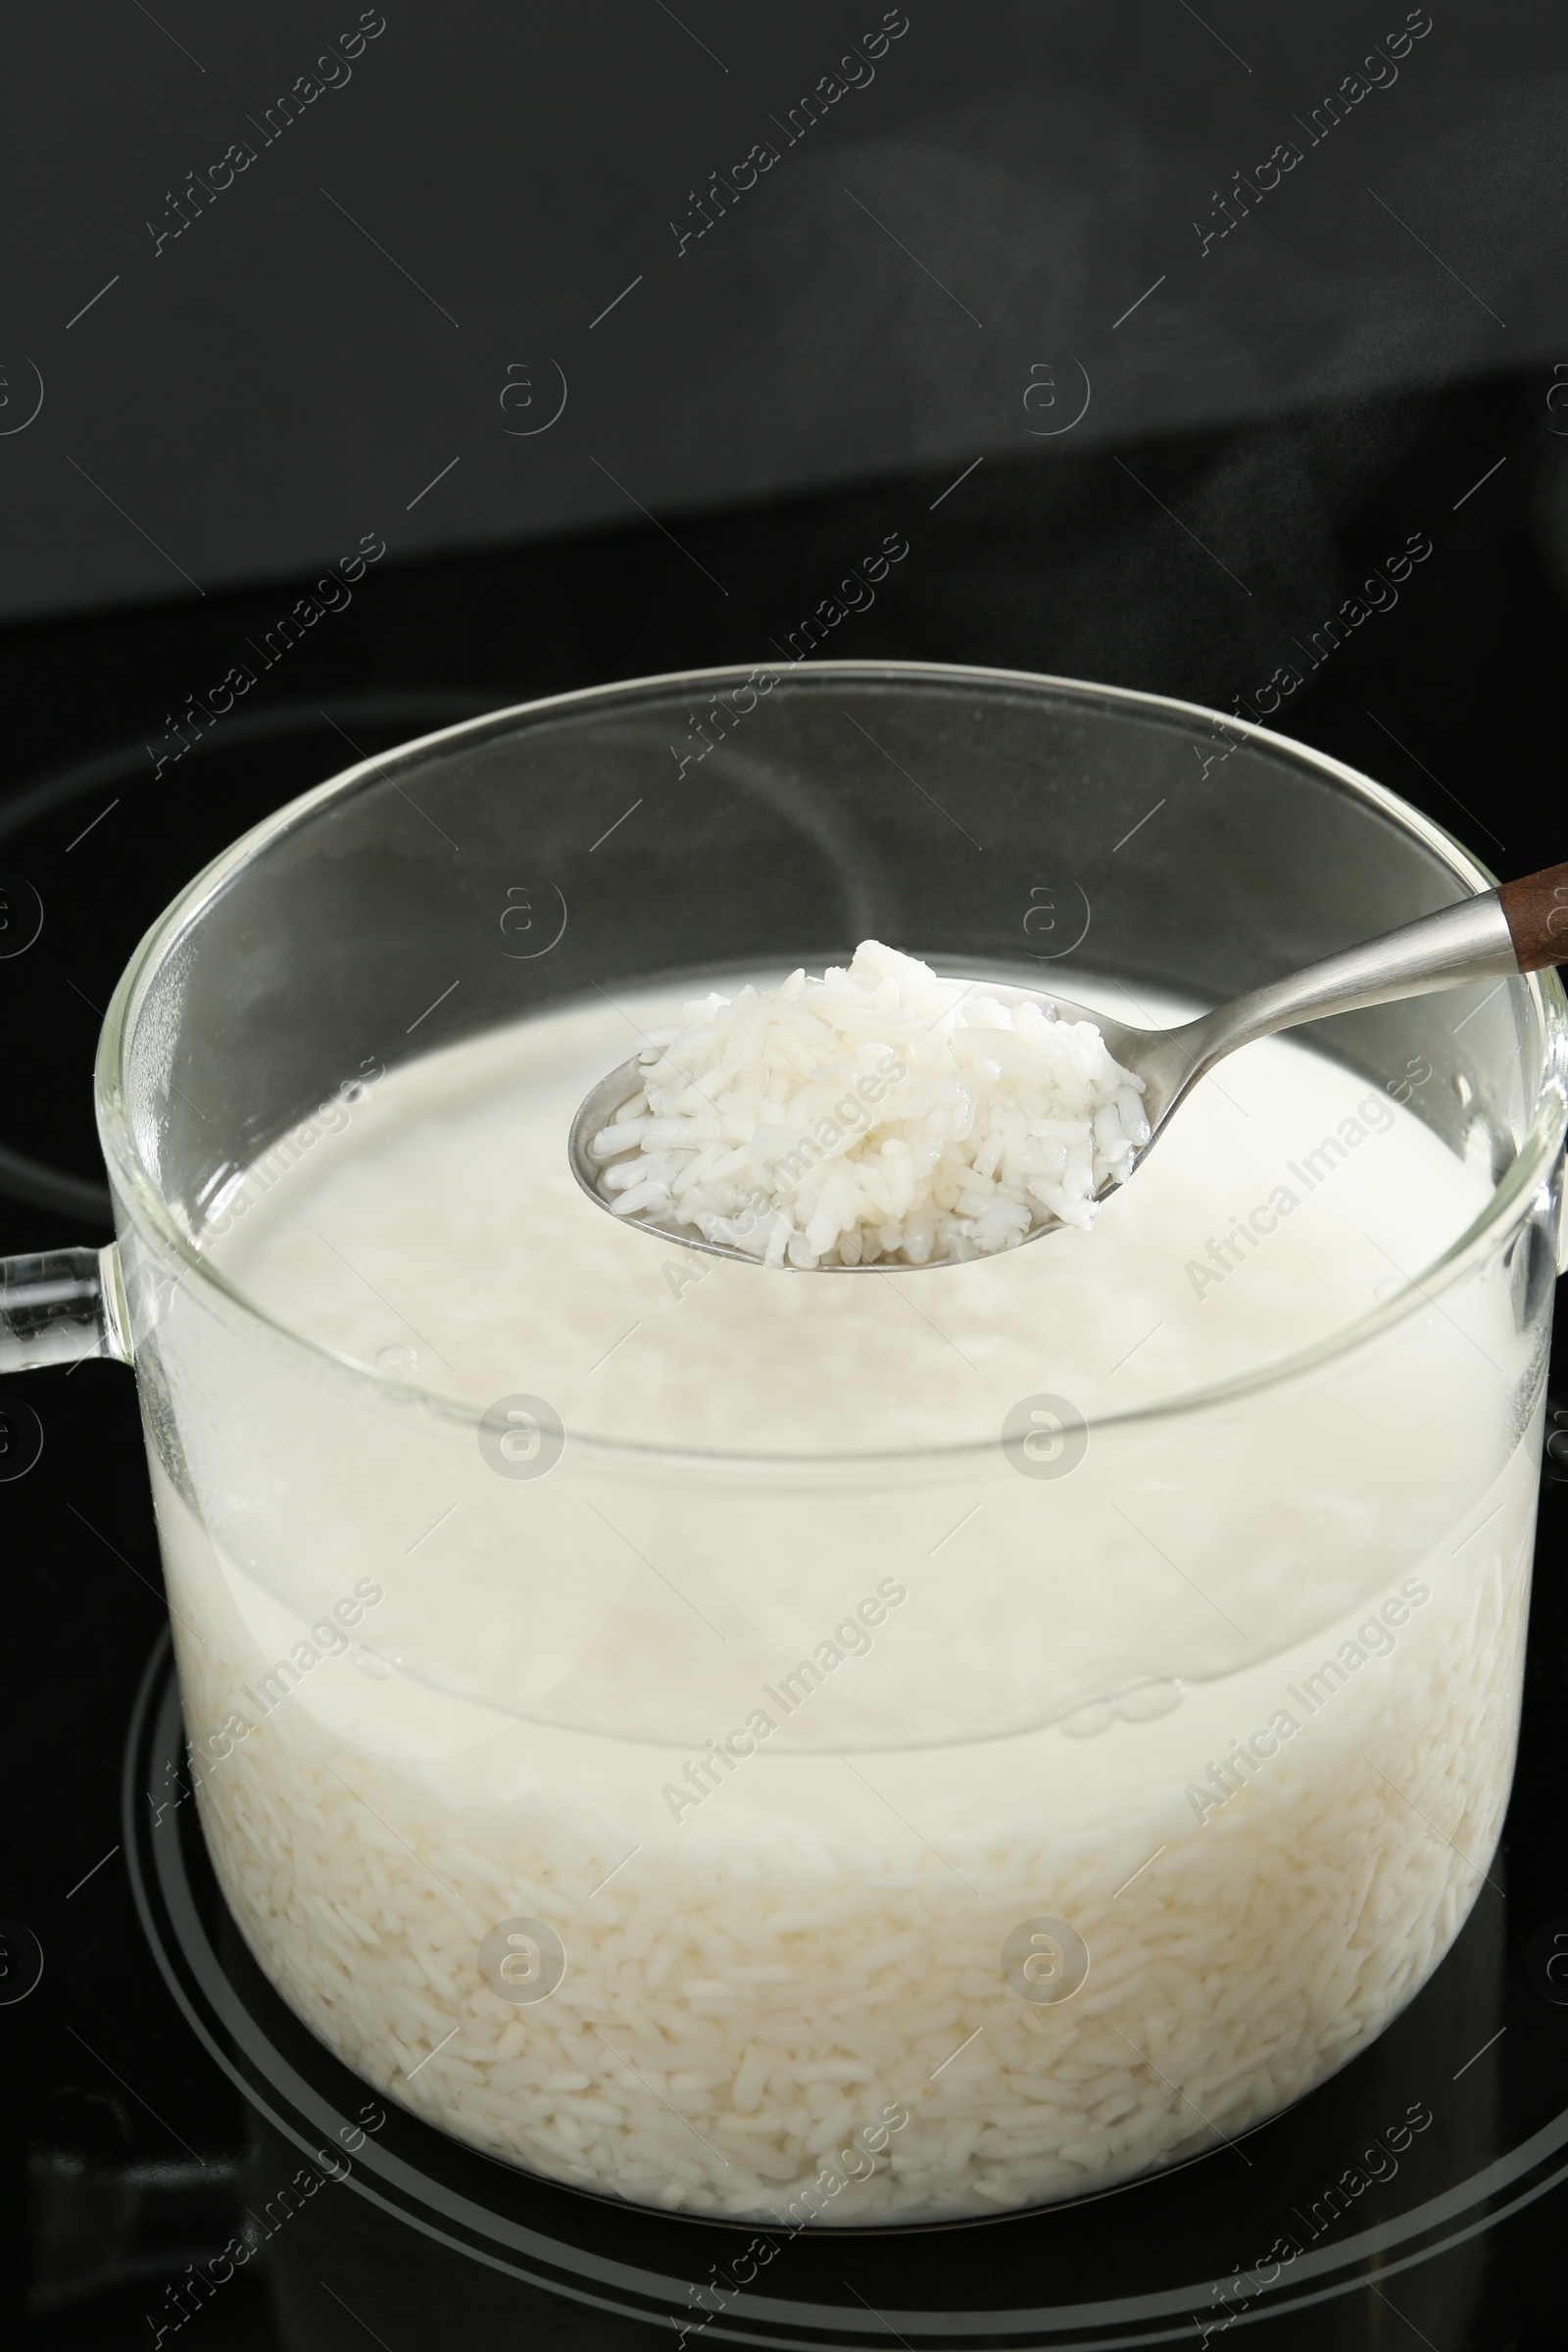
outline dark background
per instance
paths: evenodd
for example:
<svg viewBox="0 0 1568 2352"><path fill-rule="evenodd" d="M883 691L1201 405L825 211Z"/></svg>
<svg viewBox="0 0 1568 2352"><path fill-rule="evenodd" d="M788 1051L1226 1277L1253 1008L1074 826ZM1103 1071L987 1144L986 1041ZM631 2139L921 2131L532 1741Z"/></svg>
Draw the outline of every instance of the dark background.
<svg viewBox="0 0 1568 2352"><path fill-rule="evenodd" d="M1568 21L1548 0L1407 10L1400 0L1315 0L1311 8L1155 0L914 0L913 12L830 0L740 9L710 0L577 0L568 8L390 3L358 59L315 70L361 11L303 0L243 12L214 0L18 11L6 34L12 119L1 163L10 263L0 331L7 407L0 413L0 612L21 615L202 594L314 567L379 530L398 558L635 521L637 504L662 517L1004 456L1054 466L1040 429L1072 414L1023 399L1042 364L1093 389L1077 451L1294 416L1307 405L1392 395L1381 430L1347 429L1374 468L1416 392L1552 365L1559 355L1568 218L1559 196ZM1308 471L1265 503L1255 474L1229 502L1252 515L1281 587L1298 578L1318 507ZM785 145L791 110L885 14L909 24L813 128ZM1313 113L1409 15L1433 27L1313 146ZM696 197L766 138L780 161L681 251ZM1290 138L1303 159L1223 240L1216 198ZM256 159L216 193L212 169L239 141ZM335 76L285 127L280 97Z"/></svg>
<svg viewBox="0 0 1568 2352"><path fill-rule="evenodd" d="M684 665L770 660L857 560L896 531L910 552L822 652L1043 668L1247 709L1283 664L1304 676L1274 721L1404 793L1502 874L1563 857L1560 737L1568 536L1568 211L1562 200L1568 18L1544 4L1440 1L1397 74L1311 145L1311 113L1407 15L1404 6L1162 0L908 0L908 29L793 148L775 124L884 13L832 0L738 10L708 0L388 6L351 73L269 143L257 123L360 10L128 1L18 16L7 29L6 279L0 299L0 864L41 895L39 939L0 964L0 1250L104 1239L89 1087L99 1009L138 935L186 876L260 813L366 752L491 705ZM142 2343L160 2280L223 2242L239 2196L244 2116L167 2003L130 1911L116 1843L124 1721L162 1608L131 1384L112 1366L12 1383L46 1436L37 1470L0 1489L7 1601L3 1913L30 1924L46 1954L38 1995L0 2014L8 2094L0 2210L28 2222L0 2296L42 2344ZM1568 1906L1554 1800L1565 1635L1538 1615L1522 1782L1508 1839L1532 1854L1532 1926ZM1475 2352L1562 2342L1558 2193L1495 2237ZM176 766L157 772L172 725L366 533L388 552ZM1398 598L1309 673L1310 635L1412 533L1433 544ZM771 136L779 164L680 252L708 180ZM1222 239L1220 197L1289 137L1303 161ZM257 160L175 238L179 192L243 137ZM197 2336L270 2345L266 2289L256 2275ZM1559 1496L1540 1566L1562 1550Z"/></svg>

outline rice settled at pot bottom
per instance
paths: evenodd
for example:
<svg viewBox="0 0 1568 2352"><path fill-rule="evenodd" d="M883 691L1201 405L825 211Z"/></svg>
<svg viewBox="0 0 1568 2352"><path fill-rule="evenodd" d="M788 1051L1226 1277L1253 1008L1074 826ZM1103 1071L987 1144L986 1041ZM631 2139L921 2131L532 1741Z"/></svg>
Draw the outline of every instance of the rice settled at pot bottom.
<svg viewBox="0 0 1568 2352"><path fill-rule="evenodd" d="M264 1969L309 2025L371 2083L440 2127L545 2175L671 2209L799 2223L917 2220L990 2213L1103 2186L1240 2132L1310 2087L1367 2042L1424 1981L1463 1923L1498 1837L1511 1775L1534 1464L1527 1446L1502 1487L1510 1501L1454 1564L1448 1544L1399 1589L1425 1591L1389 1652L1345 1675L1286 1746L1200 1823L1185 1784L1248 1731L1337 1654L1366 1613L1165 1718L1075 1742L1058 1728L956 1753L859 1759L878 1796L858 1793L836 1757L760 1757L700 1815L673 1831L654 1800L668 1754L513 1723L405 1682L367 1682L344 1657L322 1666L224 1758L199 1767L203 1821L227 1900ZM301 1629L220 1562L167 1488L159 1504L192 1738L256 1704L243 1685ZM1020 1924L1043 1917L1075 1926L1091 1955L1084 1987L1061 2005L1030 2005L1005 1979L1001 1947ZM548 2001L513 2006L482 1976L477 1953L492 1929L523 1917L560 1936L566 1975Z"/></svg>
<svg viewBox="0 0 1568 2352"><path fill-rule="evenodd" d="M832 967L818 980L798 969L776 990L745 986L732 1001L716 993L686 1004L678 1027L654 1032L642 1055L643 1086L590 1145L604 1168L599 1185L617 1214L687 1223L709 1241L748 1251L769 1267L970 1258L1016 1247L1043 1221L1089 1227L1100 1189L1125 1180L1149 1132L1140 1081L1113 1060L1095 1023L1058 1021L1048 1005L1004 1004L981 985L937 977L926 964L875 942L862 942L848 969Z"/></svg>

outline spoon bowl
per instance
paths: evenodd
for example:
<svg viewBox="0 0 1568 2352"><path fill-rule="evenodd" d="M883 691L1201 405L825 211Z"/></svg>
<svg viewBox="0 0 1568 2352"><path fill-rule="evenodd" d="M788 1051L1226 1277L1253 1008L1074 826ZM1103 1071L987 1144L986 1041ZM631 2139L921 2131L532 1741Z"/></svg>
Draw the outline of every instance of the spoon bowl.
<svg viewBox="0 0 1568 2352"><path fill-rule="evenodd" d="M1336 955L1171 1029L1137 1029L1047 990L981 981L970 982L1005 1006L1035 1002L1060 1020L1093 1023L1113 1059L1141 1082L1149 1135L1131 1159L1129 1175L1141 1165L1186 1096L1219 1060L1248 1044L1309 1020L1467 984L1502 980L1568 959L1568 865L1560 865L1461 902ZM651 1048L608 1073L586 1097L573 1119L568 1140L568 1161L580 1187L597 1205L613 1214L612 1196L601 1187L604 1174L640 1147L596 1157L592 1146L639 1091L660 1051ZM635 1210L618 1218L665 1244L757 1265L760 1257L739 1247L708 1241L697 1229L663 1215ZM799 1271L844 1274L903 1272L971 1260L934 1256L922 1261L884 1257L857 1264L825 1263ZM1062 1220L1042 1209L1018 1248L1059 1229ZM1093 1196L1102 1200L1127 1180L1111 1177Z"/></svg>
<svg viewBox="0 0 1568 2352"><path fill-rule="evenodd" d="M601 1157L591 1150L595 1139L613 1124L621 1107L639 1093L647 1067L660 1057L652 1049L647 1055L637 1054L609 1073L586 1097L573 1119L568 1141L568 1157L576 1181L599 1206L612 1209L618 1221L686 1249L756 1265L758 1259L743 1249L710 1241L694 1227L645 1210L621 1214L612 1209L613 1195L600 1188L603 1175L628 1157L637 1146ZM967 983L1006 1006L1030 1001L1050 1009L1063 1022L1091 1022L1100 1032L1111 1056L1134 1075L1145 1076L1143 1064L1132 1055L1179 1032L1143 1032L1052 992L1000 983L988 978ZM942 1255L919 1261L885 1257L851 1265L831 1261L808 1270L836 1274L910 1272L960 1261ZM1158 1078L1147 1081L1145 1102L1152 1132L1137 1157L1143 1157L1170 1107ZM1059 1229L1061 1220L1042 1208L1019 1247ZM1098 1200L1119 1187L1112 1180L1093 1196ZM1151 1099L1159 1103L1158 1121Z"/></svg>

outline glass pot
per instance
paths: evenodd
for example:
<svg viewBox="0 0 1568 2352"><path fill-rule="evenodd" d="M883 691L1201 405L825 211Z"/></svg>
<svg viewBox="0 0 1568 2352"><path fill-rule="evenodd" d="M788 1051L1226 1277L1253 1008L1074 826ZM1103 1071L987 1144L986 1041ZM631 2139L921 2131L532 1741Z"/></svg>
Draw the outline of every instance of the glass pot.
<svg viewBox="0 0 1568 2352"><path fill-rule="evenodd" d="M314 2032L383 2093L520 2167L653 2205L785 2223L893 2223L997 2212L1098 2187L1242 2132L1318 2082L1378 2034L1444 1958L1493 1856L1512 1776L1564 1145L1564 998L1553 973L1347 1014L1310 1033L1318 1052L1484 1171L1483 1206L1438 1254L1400 1252L1352 1317L1194 1394L1178 1360L1127 1408L1060 1396L1044 1338L1030 1388L978 1429L945 1357L907 1430L822 1367L829 1434L807 1446L740 1378L722 1441L652 1442L594 1403L596 1363L567 1398L528 1296L491 1296L515 1373L498 1397L404 1322L383 1272L387 1345L358 1359L274 1318L223 1270L225 1236L313 1154L329 1155L402 1064L561 1007L617 1005L706 974L821 966L876 935L956 972L999 970L1083 997L1113 980L1207 1004L1491 885L1492 877L1433 823L1342 764L1282 738L1152 696L975 668L828 662L637 681L499 712L355 767L263 822L192 883L144 940L113 998L97 1061L98 1115L120 1230L113 1250L10 1262L0 1294L0 1350L11 1367L98 1351L135 1363L204 1834L226 1897L261 1965ZM789 1286L798 1315L881 1289L732 1269L726 1279ZM941 1322L949 1268L898 1285L923 1320ZM661 1268L678 1326L695 1258ZM323 1237L358 1278L361 1236Z"/></svg>

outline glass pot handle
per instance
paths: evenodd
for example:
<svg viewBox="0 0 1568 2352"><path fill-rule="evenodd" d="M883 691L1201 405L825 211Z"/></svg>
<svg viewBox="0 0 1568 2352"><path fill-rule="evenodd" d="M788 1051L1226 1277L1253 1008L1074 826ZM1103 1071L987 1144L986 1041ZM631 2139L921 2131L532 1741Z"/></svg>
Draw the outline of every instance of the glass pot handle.
<svg viewBox="0 0 1568 2352"><path fill-rule="evenodd" d="M97 1250L81 1247L0 1259L0 1374L97 1357L130 1363L132 1350L117 1247L112 1244Z"/></svg>

